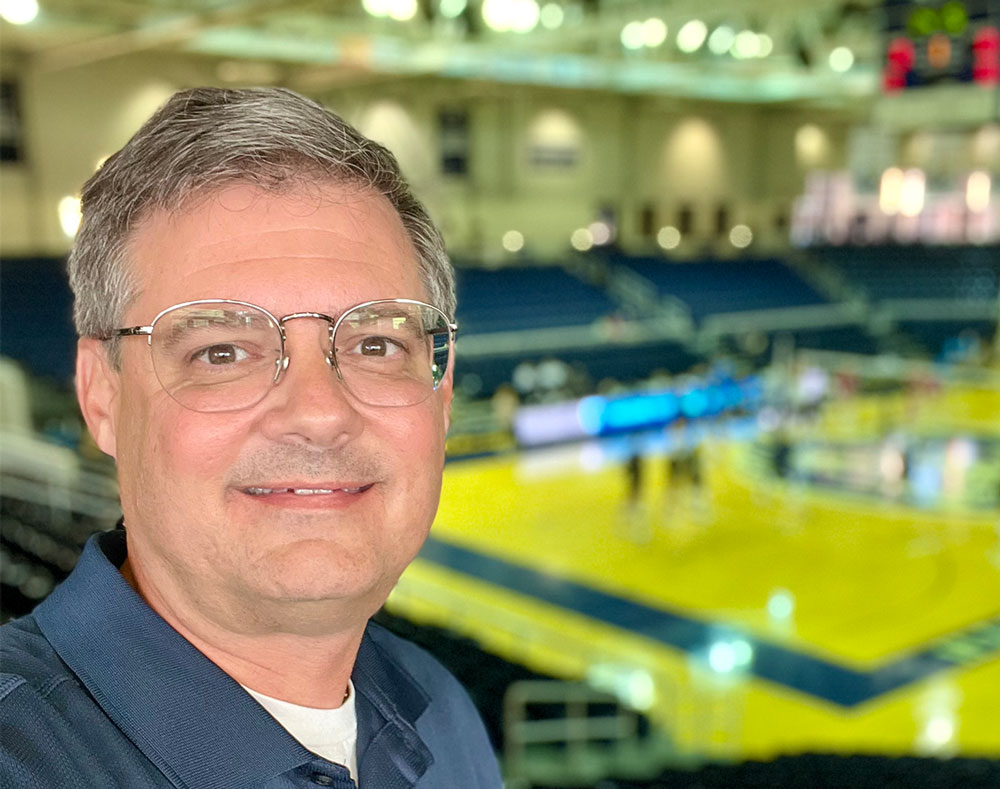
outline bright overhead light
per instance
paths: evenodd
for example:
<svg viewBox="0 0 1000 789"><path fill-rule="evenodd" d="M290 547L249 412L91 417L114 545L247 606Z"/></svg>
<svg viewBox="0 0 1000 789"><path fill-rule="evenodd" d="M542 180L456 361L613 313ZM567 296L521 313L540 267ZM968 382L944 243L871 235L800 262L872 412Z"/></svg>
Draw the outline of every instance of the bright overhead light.
<svg viewBox="0 0 1000 789"><path fill-rule="evenodd" d="M501 243L505 250L512 253L520 251L524 245L524 237L522 233L516 230L509 230L503 234Z"/></svg>
<svg viewBox="0 0 1000 789"><path fill-rule="evenodd" d="M731 229L729 236L730 243L735 247L741 249L748 247L751 243L753 239L753 235L751 230L746 224L738 224Z"/></svg>
<svg viewBox="0 0 1000 789"><path fill-rule="evenodd" d="M547 29L556 29L562 25L565 15L562 7L555 3L547 3L541 8L540 15L540 21L542 26Z"/></svg>
<svg viewBox="0 0 1000 789"><path fill-rule="evenodd" d="M589 232L594 245L603 245L608 244L612 240L613 234L611 226L606 222L601 219L590 224L587 229Z"/></svg>
<svg viewBox="0 0 1000 789"><path fill-rule="evenodd" d="M882 212L888 215L894 215L899 212L904 178L904 172L899 167L890 167L883 172L880 182L879 203Z"/></svg>
<svg viewBox="0 0 1000 789"><path fill-rule="evenodd" d="M362 0L362 5L364 9L369 15L380 18L388 16L392 0Z"/></svg>
<svg viewBox="0 0 1000 789"><path fill-rule="evenodd" d="M63 232L68 238L73 238L78 230L81 220L81 201L79 197L73 196L66 196L60 199L57 209L60 225Z"/></svg>
<svg viewBox="0 0 1000 789"><path fill-rule="evenodd" d="M511 28L514 32L523 33L529 32L537 26L540 16L540 10L536 0L513 0L513 7Z"/></svg>
<svg viewBox="0 0 1000 789"><path fill-rule="evenodd" d="M39 7L36 0L0 0L0 17L12 24L17 25L23 25L28 24L36 18L39 12Z"/></svg>
<svg viewBox="0 0 1000 789"><path fill-rule="evenodd" d="M772 53L774 46L773 39L767 34L762 33L758 35L758 57L764 58Z"/></svg>
<svg viewBox="0 0 1000 789"><path fill-rule="evenodd" d="M417 0L390 0L388 11L388 15L393 19L399 21L407 21L413 18L417 11Z"/></svg>
<svg viewBox="0 0 1000 789"><path fill-rule="evenodd" d="M512 26L512 16L513 4L507 0L484 0L481 9L481 13L484 21L490 29L500 32L504 32L510 30Z"/></svg>
<svg viewBox="0 0 1000 789"><path fill-rule="evenodd" d="M852 51L848 48L840 45L831 51L828 60L831 69L839 73L843 73L849 70L854 64L854 56Z"/></svg>
<svg viewBox="0 0 1000 789"><path fill-rule="evenodd" d="M926 185L926 178L924 172L916 167L904 171L899 198L899 213L906 217L916 217L923 211L925 199Z"/></svg>
<svg viewBox="0 0 1000 789"><path fill-rule="evenodd" d="M632 21L625 25L621 31L620 38L622 46L630 50L637 50L642 48L644 44L644 30L643 23L638 21Z"/></svg>
<svg viewBox="0 0 1000 789"><path fill-rule="evenodd" d="M439 7L439 11L442 16L448 18L456 18L462 14L467 7L467 0L440 0Z"/></svg>
<svg viewBox="0 0 1000 789"><path fill-rule="evenodd" d="M984 171L975 171L969 175L966 187L966 204L969 210L974 213L983 213L988 209L991 201L991 175Z"/></svg>
<svg viewBox="0 0 1000 789"><path fill-rule="evenodd" d="M661 248L668 250L675 249L680 243L681 239L681 235L678 229L672 226L664 226L657 232L657 242Z"/></svg>
<svg viewBox="0 0 1000 789"><path fill-rule="evenodd" d="M694 19L684 24L680 29L677 35L677 45L680 50L685 53L692 53L698 50L704 43L707 36L707 27L704 22L698 19Z"/></svg>
<svg viewBox="0 0 1000 789"><path fill-rule="evenodd" d="M732 46L735 39L735 34L732 28L725 25L721 25L714 30L708 39L708 47L713 54L720 55L724 54L729 51Z"/></svg>
<svg viewBox="0 0 1000 789"><path fill-rule="evenodd" d="M591 249L594 243L593 237L590 231L585 228L577 228L571 235L570 242L574 249L582 252Z"/></svg>
<svg viewBox="0 0 1000 789"><path fill-rule="evenodd" d="M531 31L538 23L540 15L540 11L536 0L484 0L481 11L483 19L490 28L498 32L512 31L522 33Z"/></svg>
<svg viewBox="0 0 1000 789"><path fill-rule="evenodd" d="M643 42L646 47L654 48L660 46L666 39L668 30L666 24L660 19L655 17L646 20L642 25L643 37Z"/></svg>
<svg viewBox="0 0 1000 789"><path fill-rule="evenodd" d="M741 59L745 59L757 57L759 53L759 40L756 33L748 29L742 31L736 35L730 50L734 58Z"/></svg>

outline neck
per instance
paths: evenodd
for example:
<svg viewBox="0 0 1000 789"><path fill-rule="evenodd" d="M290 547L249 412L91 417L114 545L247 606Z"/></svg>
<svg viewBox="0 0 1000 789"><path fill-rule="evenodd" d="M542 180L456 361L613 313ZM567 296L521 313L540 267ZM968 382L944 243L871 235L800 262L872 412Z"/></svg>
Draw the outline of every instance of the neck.
<svg viewBox="0 0 1000 789"><path fill-rule="evenodd" d="M367 619L330 629L289 632L288 628L279 630L277 621L270 626L244 627L239 633L220 625L213 618L190 613L177 601L169 602L156 592L155 586L145 583L127 559L120 569L127 582L167 623L228 675L242 685L270 697L305 706L329 709L339 707L345 699L349 680Z"/></svg>

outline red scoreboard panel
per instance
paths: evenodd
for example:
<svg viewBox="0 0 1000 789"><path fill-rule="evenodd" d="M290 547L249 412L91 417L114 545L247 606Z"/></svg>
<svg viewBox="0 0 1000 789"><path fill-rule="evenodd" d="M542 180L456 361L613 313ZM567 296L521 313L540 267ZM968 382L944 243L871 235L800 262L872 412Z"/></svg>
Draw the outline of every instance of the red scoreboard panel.
<svg viewBox="0 0 1000 789"><path fill-rule="evenodd" d="M883 87L886 92L895 92L911 88L950 82L971 83L1000 86L1000 0L927 0L923 3L912 0L885 0L883 5L884 17L885 53L883 75Z"/></svg>

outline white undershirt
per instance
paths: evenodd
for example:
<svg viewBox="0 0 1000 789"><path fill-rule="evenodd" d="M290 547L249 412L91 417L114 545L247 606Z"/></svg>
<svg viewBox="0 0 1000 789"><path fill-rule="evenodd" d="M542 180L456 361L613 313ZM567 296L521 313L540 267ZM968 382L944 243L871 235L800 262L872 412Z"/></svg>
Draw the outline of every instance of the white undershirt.
<svg viewBox="0 0 1000 789"><path fill-rule="evenodd" d="M314 753L330 761L347 767L357 783L357 723L355 703L355 692L353 684L349 679L347 698L340 707L333 709L307 707L267 696L244 686L245 690L301 744Z"/></svg>

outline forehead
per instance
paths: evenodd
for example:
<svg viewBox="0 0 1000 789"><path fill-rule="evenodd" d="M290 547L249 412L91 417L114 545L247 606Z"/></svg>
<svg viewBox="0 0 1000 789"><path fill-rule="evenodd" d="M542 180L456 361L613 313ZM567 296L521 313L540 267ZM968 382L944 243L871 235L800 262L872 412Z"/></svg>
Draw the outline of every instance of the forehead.
<svg viewBox="0 0 1000 789"><path fill-rule="evenodd" d="M306 309L334 311L368 299L397 297L428 298L419 274L415 252L398 214L385 197L350 185L324 184L274 194L249 184L236 184L196 197L175 212L157 211L148 216L133 235L129 255L140 293L128 310L130 314L156 312L175 303L202 298L228 298L254 302L278 312Z"/></svg>

